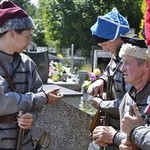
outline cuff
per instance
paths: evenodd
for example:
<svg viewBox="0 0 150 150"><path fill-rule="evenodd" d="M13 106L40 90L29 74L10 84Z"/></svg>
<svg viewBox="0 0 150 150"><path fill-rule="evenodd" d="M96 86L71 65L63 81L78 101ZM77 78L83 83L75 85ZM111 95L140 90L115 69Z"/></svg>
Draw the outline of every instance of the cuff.
<svg viewBox="0 0 150 150"><path fill-rule="evenodd" d="M113 135L113 140L112 141L115 146L116 144L115 143L115 139L116 135L120 132L116 132L114 136Z"/></svg>
<svg viewBox="0 0 150 150"><path fill-rule="evenodd" d="M133 133L136 129L140 127L139 125L137 126L136 126L131 130L130 135L129 137L132 142L132 137Z"/></svg>
<svg viewBox="0 0 150 150"><path fill-rule="evenodd" d="M46 94L44 90L43 94L44 93L47 99L46 104L48 103L48 99L49 99L47 94Z"/></svg>

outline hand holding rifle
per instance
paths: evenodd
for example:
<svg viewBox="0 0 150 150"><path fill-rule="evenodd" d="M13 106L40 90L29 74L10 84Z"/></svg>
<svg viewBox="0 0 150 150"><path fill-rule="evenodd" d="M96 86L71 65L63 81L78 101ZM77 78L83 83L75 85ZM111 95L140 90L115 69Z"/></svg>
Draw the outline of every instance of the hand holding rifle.
<svg viewBox="0 0 150 150"><path fill-rule="evenodd" d="M24 136L25 130L26 129L30 129L32 125L33 119L33 118L32 114L28 113L24 113L23 111L20 111L18 115L17 122L18 122L18 126L21 127L19 129L17 141L16 150L22 150L22 144Z"/></svg>

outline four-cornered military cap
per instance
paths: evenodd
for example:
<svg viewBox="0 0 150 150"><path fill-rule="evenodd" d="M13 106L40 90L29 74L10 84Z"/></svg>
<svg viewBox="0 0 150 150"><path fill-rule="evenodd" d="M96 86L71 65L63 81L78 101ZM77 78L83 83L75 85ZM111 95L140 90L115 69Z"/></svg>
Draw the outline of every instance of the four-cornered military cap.
<svg viewBox="0 0 150 150"><path fill-rule="evenodd" d="M126 35L129 31L130 30L128 20L127 22L126 18L121 15L116 8L113 8L112 11L103 16L98 16L97 21L91 28L91 30L92 34L95 39L97 43L101 43L109 40L113 40L112 41L116 39L122 35Z"/></svg>
<svg viewBox="0 0 150 150"><path fill-rule="evenodd" d="M27 12L22 9L12 2L13 1L8 0L4 0L0 2L0 33L1 33L14 29L19 29L34 28L34 26L35 26L33 21L31 17L27 14Z"/></svg>

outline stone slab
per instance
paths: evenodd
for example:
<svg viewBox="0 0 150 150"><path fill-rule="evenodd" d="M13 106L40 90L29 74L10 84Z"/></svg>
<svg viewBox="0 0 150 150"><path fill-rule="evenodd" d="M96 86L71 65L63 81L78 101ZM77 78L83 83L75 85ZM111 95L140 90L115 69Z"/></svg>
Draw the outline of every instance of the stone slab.
<svg viewBox="0 0 150 150"><path fill-rule="evenodd" d="M39 138L39 137L42 133L44 131L48 132L51 138L51 142L48 148L44 149L47 150L88 150L88 147L91 140L89 128L89 122L92 116L89 114L79 109L80 98L82 94L78 92L64 88L65 87L60 87L60 91L64 92L64 97L58 104L51 106L44 106L42 110L42 111L38 117L38 119L35 124L33 130L33 137L35 138ZM44 85L44 89L55 88L53 87L58 87L60 86L52 85Z"/></svg>

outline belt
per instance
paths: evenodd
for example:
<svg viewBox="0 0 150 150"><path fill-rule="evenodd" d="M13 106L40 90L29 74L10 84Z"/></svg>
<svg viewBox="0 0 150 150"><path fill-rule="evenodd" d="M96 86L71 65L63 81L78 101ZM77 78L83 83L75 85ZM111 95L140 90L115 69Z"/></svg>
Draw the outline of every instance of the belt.
<svg viewBox="0 0 150 150"><path fill-rule="evenodd" d="M1 116L0 117L0 124L9 123L16 123L17 121L17 115L19 114L16 113L14 114L7 115Z"/></svg>

